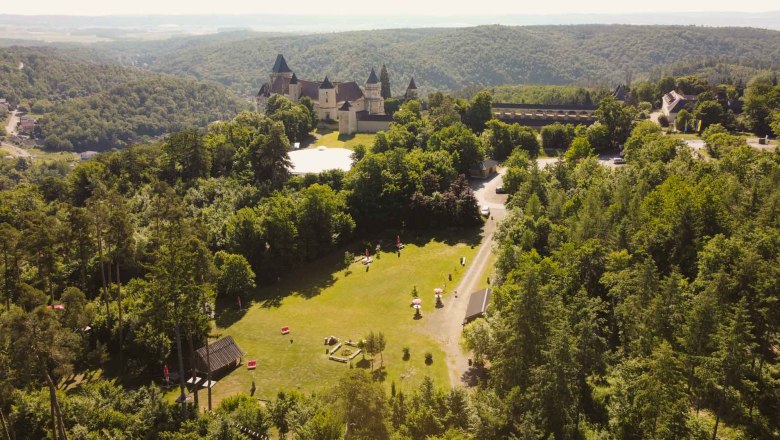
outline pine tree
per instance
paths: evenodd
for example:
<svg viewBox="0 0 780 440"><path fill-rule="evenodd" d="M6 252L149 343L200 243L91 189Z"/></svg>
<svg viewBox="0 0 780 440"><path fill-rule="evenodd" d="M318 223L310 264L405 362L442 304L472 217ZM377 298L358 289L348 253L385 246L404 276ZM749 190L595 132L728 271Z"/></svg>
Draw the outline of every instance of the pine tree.
<svg viewBox="0 0 780 440"><path fill-rule="evenodd" d="M752 332L753 327L750 321L745 299L743 298L735 306L724 324L720 327L716 337L717 343L717 348L709 365L708 377L717 397L714 410L716 418L712 435L712 440L716 439L720 421L729 406L729 400L737 396L745 400L746 391L750 386L745 377L755 345L753 341Z"/></svg>
<svg viewBox="0 0 780 440"><path fill-rule="evenodd" d="M390 79L385 65L383 63L380 73L381 92L380 92L383 99L387 99L391 97L391 92Z"/></svg>

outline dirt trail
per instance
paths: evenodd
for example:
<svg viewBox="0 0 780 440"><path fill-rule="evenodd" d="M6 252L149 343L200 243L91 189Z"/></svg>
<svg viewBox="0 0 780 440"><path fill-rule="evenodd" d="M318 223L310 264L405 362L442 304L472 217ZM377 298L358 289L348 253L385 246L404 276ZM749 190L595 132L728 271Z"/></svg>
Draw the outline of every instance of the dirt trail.
<svg viewBox="0 0 780 440"><path fill-rule="evenodd" d="M429 316L427 328L433 337L438 340L444 350L451 383L453 387L465 385L464 376L469 369L468 362L469 354L463 352L460 346L460 341L462 330L462 324L470 295L479 285L486 273L492 252L492 238L497 224L505 215L504 203L507 197L495 194L495 188L501 185L501 176L495 176L489 180L477 182L472 185L479 204L490 208L492 218L487 220L483 229L483 238L479 248L472 261L467 263L467 268L462 278L454 290L446 294L443 301L445 307L438 309ZM458 292L457 298L453 292Z"/></svg>
<svg viewBox="0 0 780 440"><path fill-rule="evenodd" d="M18 157L23 157L28 158L33 157L28 151L24 149L6 142L0 142L0 146L3 147L3 151L7 151L11 156ZM17 131L16 128L17 111L13 111L9 116L6 122L6 133L10 136L15 135Z"/></svg>

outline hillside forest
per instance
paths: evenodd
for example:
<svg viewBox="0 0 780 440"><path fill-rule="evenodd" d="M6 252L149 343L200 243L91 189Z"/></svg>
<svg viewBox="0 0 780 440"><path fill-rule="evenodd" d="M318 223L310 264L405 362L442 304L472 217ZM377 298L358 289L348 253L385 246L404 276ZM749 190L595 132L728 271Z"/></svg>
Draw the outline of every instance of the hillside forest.
<svg viewBox="0 0 780 440"><path fill-rule="evenodd" d="M74 165L59 159L0 158L0 439L244 439L241 429L298 440L381 439L395 440L608 439L780 439L780 150L751 148L744 133L780 136L780 86L775 75L757 62L748 79L690 74L633 80L625 103L610 97L611 87L483 87L454 94L437 91L399 104L388 130L377 134L371 144L354 146L351 170L292 176L288 145L312 132L317 123L310 103L273 96L263 114L245 109L236 94L255 87L239 74L211 83L224 52L202 39L180 47L181 58L149 55L148 65L184 66L206 47L210 56L184 78L138 69L96 63L95 49L75 51L73 63L40 54L52 49L28 49L28 63L51 63L52 74L5 60L0 85L18 90L15 104L32 107L46 99L55 111L41 112L41 128L54 149L104 144L107 151ZM401 391L359 368L347 369L334 388L322 393L285 389L263 404L247 393L228 397L209 413L170 401L158 383L164 364L184 379L193 368L193 350L207 343L212 318L234 309L233 292L273 285L281 274L335 253L371 247L371 237L388 230L476 229L485 222L466 178L470 167L487 157L502 161L508 213L494 236L493 298L485 316L464 327L462 344L472 353L476 384L468 390L426 380L416 389ZM640 37L659 34L677 43L694 35L706 50L735 51L734 62L753 64L752 58L777 59L777 33L751 29L729 30L730 40L719 40L720 29L670 27L668 33L632 27L490 28L382 33L389 47L413 48L422 40L446 60L460 52L435 45L461 34L509 45L501 36L538 56L535 73L553 83L575 81L577 61L607 76L650 52L662 57L685 50L649 44ZM491 106L497 96L511 100L591 100L597 107L594 125L553 124L538 131L494 119ZM647 118L671 89L699 97L675 122L683 132L700 120L704 151L694 151L664 123ZM321 44L347 34L256 40L257 53L271 54L270 45L304 51L301 41ZM454 45L488 71L477 81L516 82L518 76L497 76L486 51ZM623 152L625 165L604 167L597 155ZM570 48L568 60L528 49L549 47ZM544 60L561 64L561 77L548 76ZM549 151L561 152L548 167L536 160ZM618 52L619 44L636 44L637 50ZM125 49L115 47L99 56L121 55ZM102 372L82 384L73 378ZM574 50L575 42L600 51ZM743 105L738 113L728 104L735 99ZM78 128L61 122L70 119L83 121Z"/></svg>
<svg viewBox="0 0 780 440"><path fill-rule="evenodd" d="M182 439L239 438L236 424L264 433L270 430L299 439L338 439L348 425L351 438L381 439L630 438L777 438L780 430L777 355L780 242L780 154L753 150L718 120L707 128L713 136L733 136L717 157L703 161L676 137L665 135L657 124L639 119L639 110L609 97L601 99L593 127L558 126L542 132L541 143L534 130L490 119L491 94L482 91L469 100L435 92L422 103L408 100L396 112L389 131L377 135L373 144L355 147L351 171L292 177L287 153L290 137L313 127L308 107L276 96L264 115L244 111L231 120L212 123L205 132L189 129L172 134L160 145L134 145L71 167L58 161L3 160L0 200L2 303L0 314L0 402L5 428L19 438L95 438L100 437ZM193 348L204 344L209 322L205 309L221 313L227 293L275 281L276 275L385 228L471 228L481 224L475 198L462 175L472 163L488 156L504 159L510 214L498 230L495 295L487 317L464 328L464 343L473 351L481 379L471 393L426 381L414 392L389 391L361 370L349 370L332 393L314 395L285 389L265 407L243 394L225 400L214 413L203 415L167 402L151 380L166 362L185 374ZM103 368L108 379L64 391L56 385L71 373ZM747 94L777 111L776 87L758 78L747 87ZM594 157L596 150L624 145L626 166L603 168ZM567 151L552 167L540 168L534 158L554 142ZM46 306L63 303L64 313Z"/></svg>

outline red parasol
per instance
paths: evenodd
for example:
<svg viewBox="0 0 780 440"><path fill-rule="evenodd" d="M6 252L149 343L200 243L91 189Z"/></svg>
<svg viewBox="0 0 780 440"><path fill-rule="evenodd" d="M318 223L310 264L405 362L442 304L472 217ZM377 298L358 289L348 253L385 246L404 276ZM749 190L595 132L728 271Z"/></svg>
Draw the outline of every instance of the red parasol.
<svg viewBox="0 0 780 440"><path fill-rule="evenodd" d="M365 252L365 256L368 257L369 257L369 251L366 247Z"/></svg>
<svg viewBox="0 0 780 440"><path fill-rule="evenodd" d="M166 381L170 380L169 379L169 371L167 365L168 364L164 365L164 376Z"/></svg>
<svg viewBox="0 0 780 440"><path fill-rule="evenodd" d="M421 305L422 301L423 300L419 298L415 298L412 300L412 304L415 305Z"/></svg>

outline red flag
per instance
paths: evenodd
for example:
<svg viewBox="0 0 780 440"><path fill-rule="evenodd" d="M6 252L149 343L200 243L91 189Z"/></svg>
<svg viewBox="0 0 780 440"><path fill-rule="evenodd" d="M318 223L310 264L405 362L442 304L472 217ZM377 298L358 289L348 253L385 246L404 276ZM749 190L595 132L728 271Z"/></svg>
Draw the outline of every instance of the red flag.
<svg viewBox="0 0 780 440"><path fill-rule="evenodd" d="M240 296L237 296L237 301L239 308L242 308L242 305Z"/></svg>
<svg viewBox="0 0 780 440"><path fill-rule="evenodd" d="M367 248L365 250L365 256L368 257L369 257L369 252Z"/></svg>
<svg viewBox="0 0 780 440"><path fill-rule="evenodd" d="M167 382L169 379L169 371L167 365L168 364L164 365L164 376Z"/></svg>
<svg viewBox="0 0 780 440"><path fill-rule="evenodd" d="M397 235L397 245L400 245L401 244L400 235Z"/></svg>

